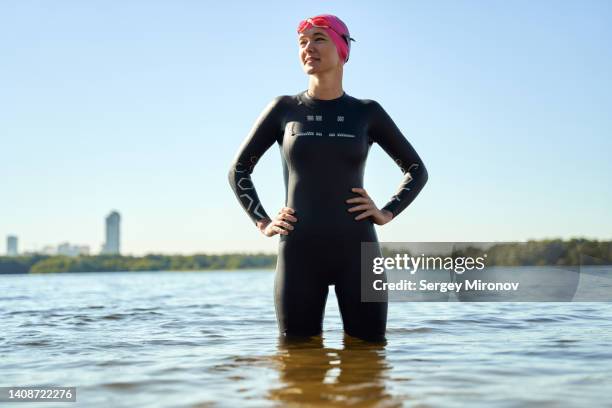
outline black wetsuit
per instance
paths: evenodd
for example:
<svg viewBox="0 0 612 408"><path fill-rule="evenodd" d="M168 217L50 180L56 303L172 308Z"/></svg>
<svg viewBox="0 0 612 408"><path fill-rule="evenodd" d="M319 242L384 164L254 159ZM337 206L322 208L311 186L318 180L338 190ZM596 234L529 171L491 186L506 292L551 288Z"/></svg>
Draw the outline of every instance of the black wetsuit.
<svg viewBox="0 0 612 408"><path fill-rule="evenodd" d="M364 169L370 146L375 141L389 154L405 174L396 193L384 207L396 216L412 202L427 181L427 171L421 159L382 107L375 101L357 99L346 94L336 99L326 100L315 99L303 92L297 95L277 97L265 108L240 148L229 171L229 182L240 202L254 223L268 217L260 202L250 176L258 160L275 141L280 148L284 171L286 194L285 206L293 208L297 219L288 235L280 235L275 285L275 303L278 322L281 332L288 335L316 335L321 333L324 310L329 285L334 284L346 334L365 339L384 339L387 311L387 302L361 302L360 267L360 254L361 242L378 242L372 219L354 220L361 212L347 212L349 208L360 204L346 203L347 199L360 196L351 188L363 186Z"/></svg>

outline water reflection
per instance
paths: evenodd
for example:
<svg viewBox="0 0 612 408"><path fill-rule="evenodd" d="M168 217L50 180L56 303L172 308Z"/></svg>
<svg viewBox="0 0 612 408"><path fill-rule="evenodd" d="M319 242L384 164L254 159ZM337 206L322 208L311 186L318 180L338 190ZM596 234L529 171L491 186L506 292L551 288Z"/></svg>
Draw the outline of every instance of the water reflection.
<svg viewBox="0 0 612 408"><path fill-rule="evenodd" d="M323 404L327 406L366 406L389 407L401 406L400 402L393 397L386 388L390 367L386 360L385 342L377 343L366 342L345 334L342 349L324 347L322 336L305 339L287 338L283 336L279 337L277 354L274 358L279 374L280 385L269 390L268 398L284 405L301 404Z"/></svg>

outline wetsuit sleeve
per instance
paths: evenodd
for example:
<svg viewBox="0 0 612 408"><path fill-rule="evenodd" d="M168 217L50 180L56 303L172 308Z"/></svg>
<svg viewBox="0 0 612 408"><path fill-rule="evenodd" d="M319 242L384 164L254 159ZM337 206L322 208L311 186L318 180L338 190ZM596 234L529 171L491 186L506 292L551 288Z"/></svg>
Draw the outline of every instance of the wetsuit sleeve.
<svg viewBox="0 0 612 408"><path fill-rule="evenodd" d="M281 129L281 102L284 97L280 96L269 103L257 119L250 132L240 147L230 167L228 176L230 185L241 205L255 224L262 219L269 218L260 201L251 178L254 167L260 158L270 147L275 142L281 140L282 136Z"/></svg>
<svg viewBox="0 0 612 408"><path fill-rule="evenodd" d="M375 101L371 101L371 105L372 111L370 125L368 130L370 139L380 145L384 150L395 162L400 168L404 176L396 192L391 199L381 210L387 210L391 212L394 218L401 212L415 199L426 183L428 179L428 174L425 166L421 159L414 149L384 109Z"/></svg>

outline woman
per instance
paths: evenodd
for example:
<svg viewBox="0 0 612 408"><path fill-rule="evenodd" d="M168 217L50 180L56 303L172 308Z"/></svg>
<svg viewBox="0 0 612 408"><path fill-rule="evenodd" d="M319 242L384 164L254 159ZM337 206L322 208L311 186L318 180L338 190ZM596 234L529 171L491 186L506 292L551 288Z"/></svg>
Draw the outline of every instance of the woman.
<svg viewBox="0 0 612 408"><path fill-rule="evenodd" d="M382 107L374 100L360 100L345 94L342 85L343 66L349 59L351 37L347 27L338 17L325 14L303 20L298 27L299 60L309 79L308 90L296 95L277 97L265 108L240 148L229 171L229 181L239 201L259 230L268 237L280 234L275 286L275 305L279 329L285 336L313 336L321 334L324 311L329 285L334 285L346 334L366 340L384 341L388 302L361 302L360 267L361 242L378 242L374 226L387 224L412 202L427 181L427 171L418 155ZM279 145L284 169L286 204L272 220L266 213L260 202L250 176L259 158L275 141ZM400 167L404 176L398 191L381 210L377 207L363 187L364 168L369 148L374 142L378 143Z"/></svg>

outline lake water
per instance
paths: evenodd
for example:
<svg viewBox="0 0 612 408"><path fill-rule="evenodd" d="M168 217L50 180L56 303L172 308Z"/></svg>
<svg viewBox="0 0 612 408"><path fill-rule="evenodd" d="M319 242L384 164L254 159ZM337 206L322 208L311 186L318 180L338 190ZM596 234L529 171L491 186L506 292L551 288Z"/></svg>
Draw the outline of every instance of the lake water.
<svg viewBox="0 0 612 408"><path fill-rule="evenodd" d="M434 407L611 406L612 366L612 303L390 303L386 346L367 344L343 336L340 317L333 289L328 298L323 339L301 344L285 344L279 340L273 301L274 271L214 272L151 272L27 275L0 275L0 386L77 386L77 403L53 403L52 407L206 407L327 406L388 407L405 406ZM11 406L40 408L41 403L19 403Z"/></svg>

